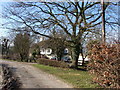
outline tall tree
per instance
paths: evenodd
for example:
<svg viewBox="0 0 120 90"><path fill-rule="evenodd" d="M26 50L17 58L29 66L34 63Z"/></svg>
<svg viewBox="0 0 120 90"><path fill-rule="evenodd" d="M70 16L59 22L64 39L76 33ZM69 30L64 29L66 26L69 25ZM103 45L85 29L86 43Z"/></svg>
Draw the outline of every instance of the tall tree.
<svg viewBox="0 0 120 90"><path fill-rule="evenodd" d="M19 54L21 61L27 61L29 56L30 40L29 35L25 33L24 34L20 33L21 34L17 34L14 41L14 48L15 52Z"/></svg>
<svg viewBox="0 0 120 90"><path fill-rule="evenodd" d="M62 56L63 58L64 52L64 51L66 47L65 41L67 37L64 33L63 31L62 33L62 29L60 32L57 32L53 31L51 35L52 35L53 38L50 39L50 44L51 42L50 46L53 51L57 56L57 59L60 60L61 60Z"/></svg>
<svg viewBox="0 0 120 90"><path fill-rule="evenodd" d="M2 42L2 55L6 55L7 56L8 55L9 47L9 39L4 38Z"/></svg>
<svg viewBox="0 0 120 90"><path fill-rule="evenodd" d="M49 38L54 38L49 35L49 33L53 30L53 26L56 26L64 31L64 32L69 38L69 39L65 41L70 44L68 45L71 47L72 55L72 62L71 66L77 68L78 58L80 53L82 53L82 42L85 38L88 33L93 31L94 30L96 26L100 25L102 23L101 18L102 13L101 10L100 2L76 2L76 0L75 1L75 2L35 2L19 2L10 4L9 8L5 9L10 12L8 13L10 14L5 14L5 18L9 18L11 22L16 23L14 22L19 23L19 26L16 27L19 27L26 26L30 28L29 31L33 32L40 35L45 36ZM106 9L109 4L107 4L105 9ZM58 30L57 28L56 31ZM13 30L15 30L14 28Z"/></svg>

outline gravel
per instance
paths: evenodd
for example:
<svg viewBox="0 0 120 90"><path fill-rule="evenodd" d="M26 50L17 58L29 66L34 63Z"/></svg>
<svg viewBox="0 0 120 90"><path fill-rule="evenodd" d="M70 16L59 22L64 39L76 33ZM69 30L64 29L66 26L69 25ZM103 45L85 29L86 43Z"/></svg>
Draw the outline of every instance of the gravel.
<svg viewBox="0 0 120 90"><path fill-rule="evenodd" d="M45 72L41 71L41 70L36 68L31 65L30 64L30 63L19 62L15 62L11 61L0 60L0 64L1 63L9 64L12 68L13 72L16 73L17 77L19 78L21 83L22 83L22 87L20 88L73 88L73 86L66 83L54 76ZM1 75L0 77L0 82L1 80Z"/></svg>

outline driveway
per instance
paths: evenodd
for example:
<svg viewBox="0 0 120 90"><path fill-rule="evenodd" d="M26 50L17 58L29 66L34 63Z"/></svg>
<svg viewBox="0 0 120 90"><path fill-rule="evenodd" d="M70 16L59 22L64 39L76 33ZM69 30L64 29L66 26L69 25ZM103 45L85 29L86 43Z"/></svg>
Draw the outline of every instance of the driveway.
<svg viewBox="0 0 120 90"><path fill-rule="evenodd" d="M22 84L22 88L72 88L72 86L66 83L54 76L50 74L44 72L39 69L32 66L31 63L17 62L10 61L0 60L0 63L4 63L9 65L16 74L18 78L19 76L20 81Z"/></svg>

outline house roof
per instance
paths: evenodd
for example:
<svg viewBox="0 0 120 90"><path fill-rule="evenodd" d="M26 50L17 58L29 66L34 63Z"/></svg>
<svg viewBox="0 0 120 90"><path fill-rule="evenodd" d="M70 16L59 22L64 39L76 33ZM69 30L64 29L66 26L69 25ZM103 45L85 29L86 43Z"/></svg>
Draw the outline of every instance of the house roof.
<svg viewBox="0 0 120 90"><path fill-rule="evenodd" d="M50 47L52 44L51 40L49 39L42 41L37 44L42 48L50 48Z"/></svg>

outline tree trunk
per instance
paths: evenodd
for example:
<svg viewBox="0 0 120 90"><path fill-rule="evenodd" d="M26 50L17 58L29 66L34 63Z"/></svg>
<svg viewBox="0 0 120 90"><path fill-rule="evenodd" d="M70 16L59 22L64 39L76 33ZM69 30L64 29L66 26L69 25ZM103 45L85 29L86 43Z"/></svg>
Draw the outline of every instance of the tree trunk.
<svg viewBox="0 0 120 90"><path fill-rule="evenodd" d="M72 61L71 68L73 68L77 69L78 67L78 60L80 52L80 48L79 44L75 45L74 45L71 51L72 53L71 52L72 56L71 54L72 57Z"/></svg>
<svg viewBox="0 0 120 90"><path fill-rule="evenodd" d="M62 56L60 55L58 56L57 57L58 61L61 61Z"/></svg>
<svg viewBox="0 0 120 90"><path fill-rule="evenodd" d="M83 67L85 63L85 59L83 51L82 44L80 50L83 61L82 59L82 65Z"/></svg>
<svg viewBox="0 0 120 90"><path fill-rule="evenodd" d="M23 62L24 60L24 62L28 62L28 55L24 53L21 53L20 56L21 59L19 59Z"/></svg>
<svg viewBox="0 0 120 90"><path fill-rule="evenodd" d="M24 55L20 54L20 60L23 61L23 56Z"/></svg>
<svg viewBox="0 0 120 90"><path fill-rule="evenodd" d="M57 53L56 53L58 61L60 61L62 57L62 55L61 51L58 52L57 50Z"/></svg>

